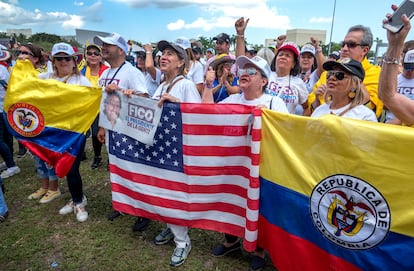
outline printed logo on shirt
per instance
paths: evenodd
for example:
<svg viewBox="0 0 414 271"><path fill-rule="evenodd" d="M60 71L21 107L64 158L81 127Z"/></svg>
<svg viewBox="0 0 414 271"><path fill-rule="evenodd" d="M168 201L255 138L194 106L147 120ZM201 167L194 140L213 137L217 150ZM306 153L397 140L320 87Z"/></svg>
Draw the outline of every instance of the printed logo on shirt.
<svg viewBox="0 0 414 271"><path fill-rule="evenodd" d="M14 131L23 136L28 137L34 137L40 134L43 130L45 128L44 117L40 110L36 107L30 104L26 103L17 103L10 106L10 107L7 113L7 118L10 125Z"/></svg>

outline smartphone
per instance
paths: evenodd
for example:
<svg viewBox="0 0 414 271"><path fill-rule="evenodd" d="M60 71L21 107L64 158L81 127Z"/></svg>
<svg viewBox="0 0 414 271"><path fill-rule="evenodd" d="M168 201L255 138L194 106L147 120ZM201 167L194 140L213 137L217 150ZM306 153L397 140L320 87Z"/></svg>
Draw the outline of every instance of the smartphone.
<svg viewBox="0 0 414 271"><path fill-rule="evenodd" d="M414 15L414 0L405 0L391 16L388 20L388 22L384 24L383 23L383 28L387 29L394 33L398 32L402 29L404 25L402 21L401 16L405 13L410 20Z"/></svg>

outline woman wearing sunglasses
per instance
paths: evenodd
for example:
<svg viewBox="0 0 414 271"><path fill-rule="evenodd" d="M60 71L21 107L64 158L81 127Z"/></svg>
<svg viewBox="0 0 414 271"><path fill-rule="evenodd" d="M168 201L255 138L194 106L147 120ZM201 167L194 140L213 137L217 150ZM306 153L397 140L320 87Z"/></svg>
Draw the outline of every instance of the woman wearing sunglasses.
<svg viewBox="0 0 414 271"><path fill-rule="evenodd" d="M321 105L315 109L311 116L313 117L317 117L330 114L350 118L378 122L374 112L364 105L364 93L362 89L362 82L365 76L365 72L360 62L354 60L349 58L344 58L339 61L328 61L323 64L323 68L327 71L326 74L327 87L325 92L324 99L326 103Z"/></svg>
<svg viewBox="0 0 414 271"><path fill-rule="evenodd" d="M239 93L240 91L238 84L238 78L232 72L232 67L235 61L235 57L230 55L224 54L220 54L210 65L215 72L215 78L212 84L213 88L214 102L217 103L221 101L227 97L232 94Z"/></svg>
<svg viewBox="0 0 414 271"><path fill-rule="evenodd" d="M51 59L54 71L40 74L38 78L47 79L54 79L67 84L71 84L83 86L91 86L91 84L87 78L82 75L78 69L75 52L71 45L64 43L58 43L53 45L51 55ZM59 214L64 215L74 212L78 221L82 222L86 221L88 217L88 213L85 208L87 204L87 200L83 192L82 180L79 169L80 164L82 157L82 151L78 155L69 172L66 176L69 190L72 198L64 207L59 210ZM84 149L85 140L83 140L81 149Z"/></svg>
<svg viewBox="0 0 414 271"><path fill-rule="evenodd" d="M103 71L110 67L104 64L101 51L102 51L100 46L93 44L91 44L86 47L85 55L86 65L80 70L81 74L85 76L91 83L93 87L98 87L98 80L101 75ZM103 144L98 140L97 135L99 128L98 124L99 120L99 114L95 119L91 127L92 140L92 144L94 153L94 158L90 168L96 169L103 164L101 154L102 146Z"/></svg>

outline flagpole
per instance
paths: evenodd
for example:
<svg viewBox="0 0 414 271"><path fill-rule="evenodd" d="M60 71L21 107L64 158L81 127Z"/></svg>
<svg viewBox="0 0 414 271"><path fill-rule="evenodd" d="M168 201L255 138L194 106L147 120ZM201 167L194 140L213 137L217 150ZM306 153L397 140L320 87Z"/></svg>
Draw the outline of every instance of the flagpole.
<svg viewBox="0 0 414 271"><path fill-rule="evenodd" d="M328 55L330 55L331 51L332 36L334 23L335 14L336 4L336 0L334 0L334 4L333 13L331 26L330 35L330 39L328 49Z"/></svg>

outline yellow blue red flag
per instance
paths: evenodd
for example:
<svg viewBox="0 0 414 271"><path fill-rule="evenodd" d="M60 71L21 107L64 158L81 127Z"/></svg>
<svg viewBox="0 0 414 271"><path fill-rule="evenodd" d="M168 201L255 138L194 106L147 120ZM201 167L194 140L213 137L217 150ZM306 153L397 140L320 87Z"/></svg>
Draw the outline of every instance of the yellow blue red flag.
<svg viewBox="0 0 414 271"><path fill-rule="evenodd" d="M262 132L260 170L261 185L260 190L258 243L269 252L273 262L279 271L309 270L313 271L344 270L348 271L375 270L414 270L414 170L412 154L414 147L414 130L410 128L343 118L331 115L320 118L308 118L276 113L265 109L262 118Z"/></svg>
<svg viewBox="0 0 414 271"><path fill-rule="evenodd" d="M67 84L54 80L47 80L39 79L37 73L30 62L18 60L14 67L10 78L3 109L7 116L7 123L12 134L32 152L43 160L55 167L56 172L59 177L65 176L70 169L80 149L86 133L99 111L101 97L102 93L101 89Z"/></svg>

